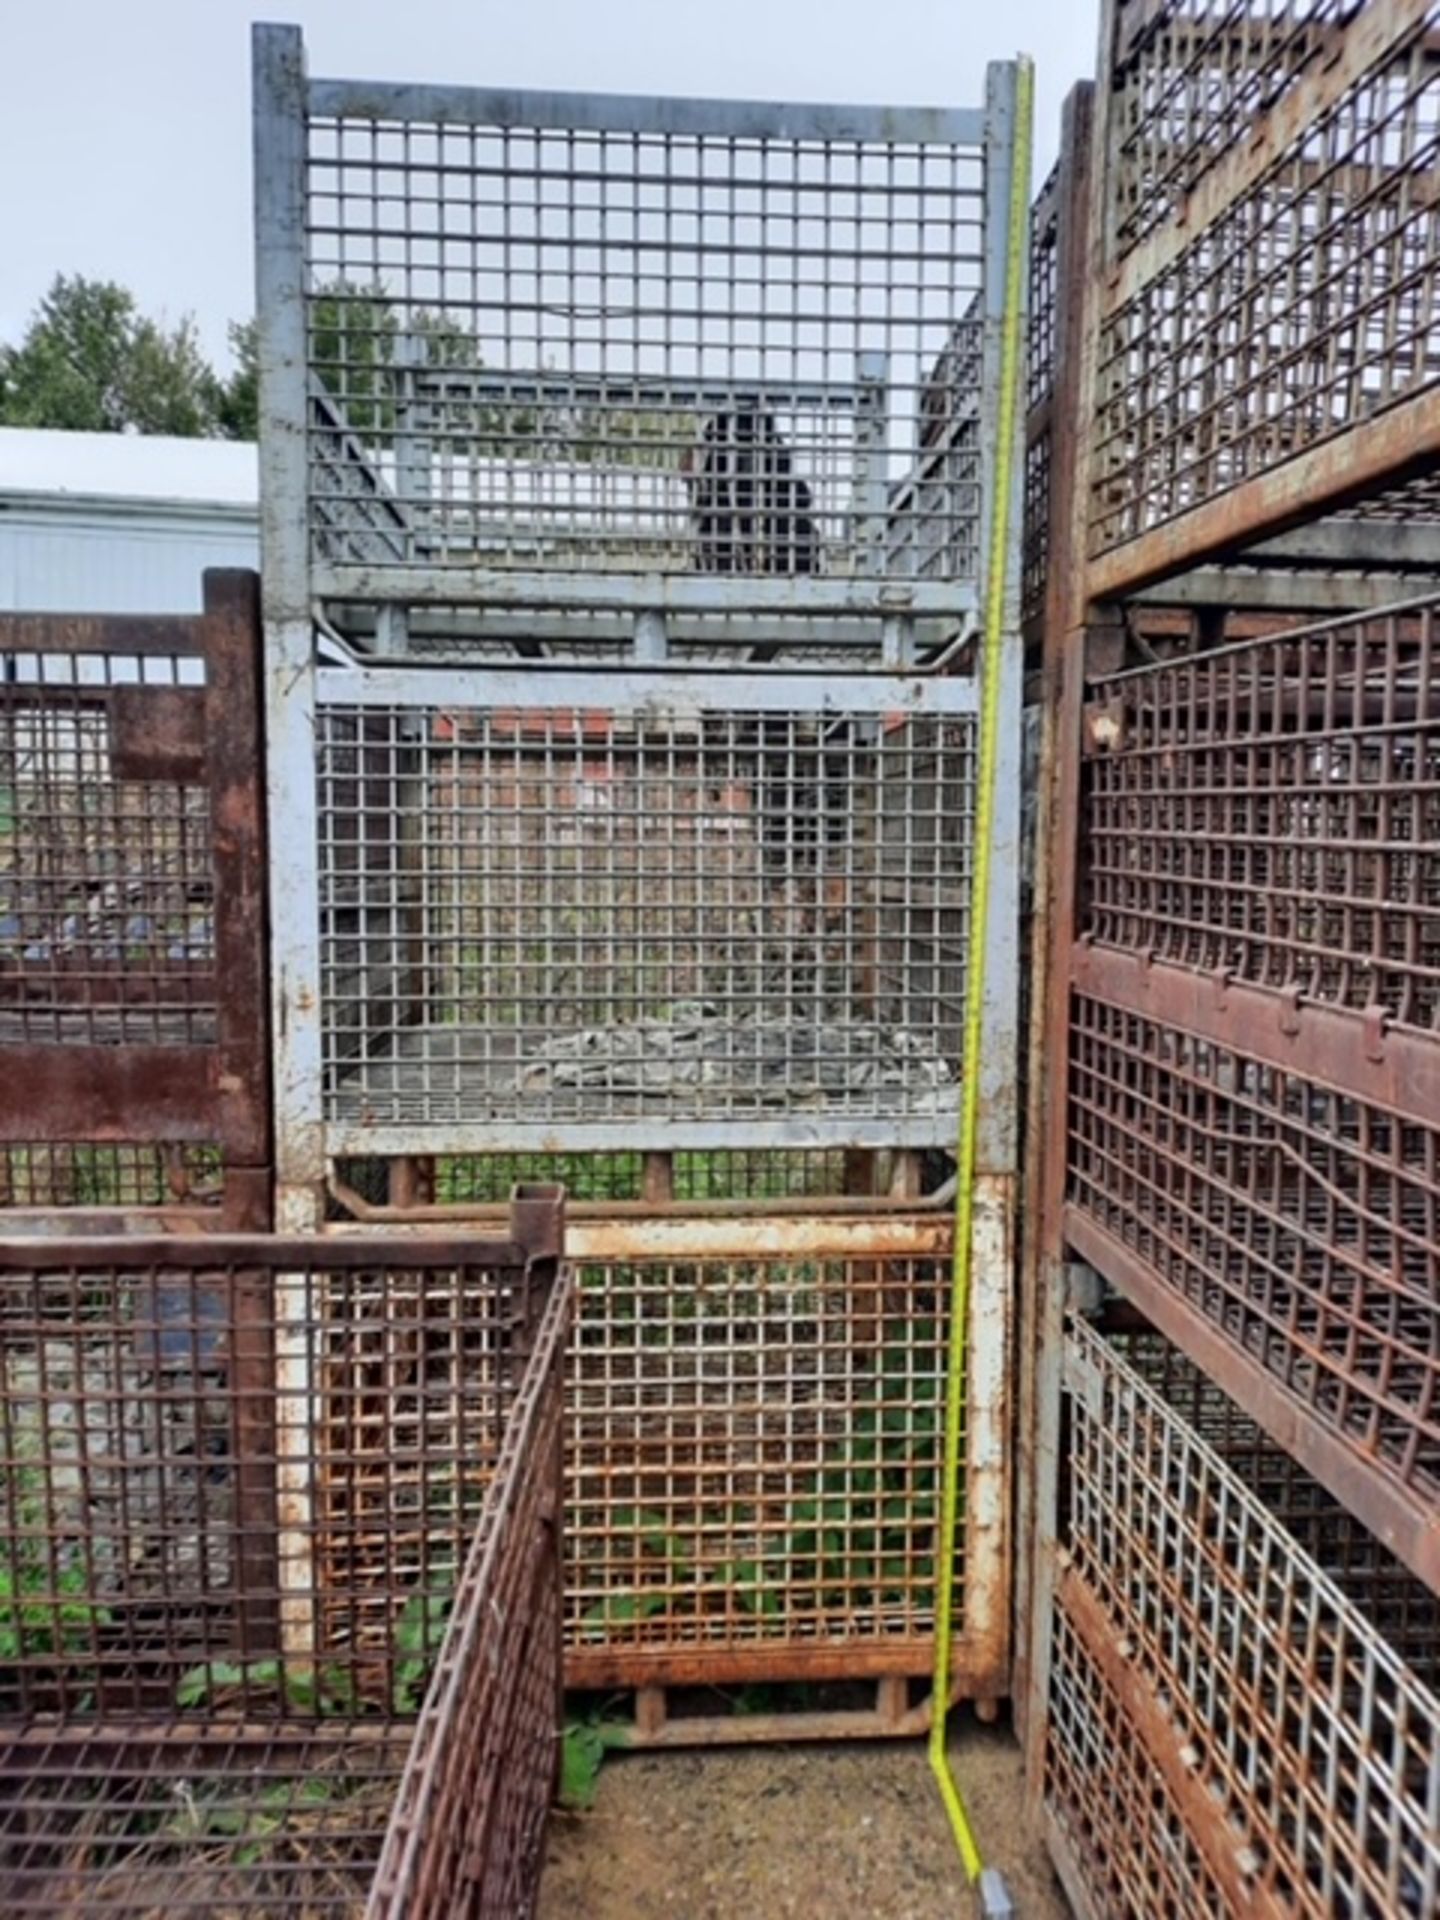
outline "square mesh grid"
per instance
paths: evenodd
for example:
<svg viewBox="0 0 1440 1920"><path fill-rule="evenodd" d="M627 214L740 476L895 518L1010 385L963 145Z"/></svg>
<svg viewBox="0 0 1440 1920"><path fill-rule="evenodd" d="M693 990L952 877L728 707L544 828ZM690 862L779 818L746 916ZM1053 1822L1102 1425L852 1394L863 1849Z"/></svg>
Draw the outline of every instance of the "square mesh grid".
<svg viewBox="0 0 1440 1920"><path fill-rule="evenodd" d="M979 564L979 359L954 349L981 283L984 165L978 134L948 137L936 115L925 132L857 134L821 109L809 138L806 110L670 101L649 117L638 102L565 104L564 98L367 87L339 81L312 84L306 141L305 238L310 552L316 566L390 568L399 582L474 568L694 572L734 586L737 576L913 574L916 555L943 554L953 577L974 580ZM890 524L919 523L888 554ZM924 468L926 484L891 502Z"/></svg>
<svg viewBox="0 0 1440 1920"><path fill-rule="evenodd" d="M221 1157L217 1146L175 1142L67 1142L0 1143L0 1208L44 1209L219 1205L222 1194Z"/></svg>
<svg viewBox="0 0 1440 1920"><path fill-rule="evenodd" d="M1440 151L1440 72L1432 50L1437 14L1395 9L1395 31L1378 58L1309 119L1268 165L1183 244L1169 248L1103 318L1097 364L1091 494L1092 551L1103 553L1431 387L1440 373L1436 319L1440 256L1433 177ZM1255 32L1262 56L1269 41L1282 40L1282 64L1235 88L1225 82L1191 95L1183 81L1174 108L1184 125L1193 113L1201 158L1217 140L1230 144L1236 120L1227 93L1273 101L1286 84L1291 57L1318 47L1323 31L1286 8L1272 35ZM1148 179L1172 141L1164 116L1122 127L1137 204L1165 219L1164 194L1150 198ZM1238 41L1218 33L1201 61L1249 59L1251 11ZM1174 158L1177 186L1195 166L1195 147L1181 144ZM1326 39L1338 30L1340 7L1323 28ZM1153 107L1141 85L1136 106Z"/></svg>
<svg viewBox="0 0 1440 1920"><path fill-rule="evenodd" d="M1398 1027L1440 1031L1440 654L1432 605L1236 646L1097 682L1093 696L1109 742L1085 762L1080 838L1085 930L1099 942L1266 987L1295 990L1305 1000L1361 1010L1379 1005Z"/></svg>
<svg viewBox="0 0 1440 1920"><path fill-rule="evenodd" d="M559 709L537 677L534 707L321 706L319 719L322 1006L327 1115L350 1129L405 1125L421 1145L467 1124L637 1122L744 1119L753 1131L804 1114L810 1126L895 1116L949 1143L962 1034L974 780L973 718L845 710L839 691L828 711L724 709L661 680L612 705Z"/></svg>
<svg viewBox="0 0 1440 1920"><path fill-rule="evenodd" d="M0 654L0 1039L9 1044L214 1044L216 1023L214 884L209 791L195 775L179 780L153 764L153 731L190 716L201 698L206 665L201 657L8 651Z"/></svg>
<svg viewBox="0 0 1440 1920"><path fill-rule="evenodd" d="M447 1689L428 1709L429 1742L412 1764L399 1886L408 1888L445 1822L485 1836L435 1898L458 1898L470 1872L499 1871L522 1912L538 1871L538 1834L550 1793L559 1681L560 1385L570 1287L513 1242L410 1243L333 1245L218 1237L160 1252L158 1242L55 1242L28 1253L13 1244L0 1280L0 1880L6 1912L210 1913L363 1913L417 1717L437 1661ZM455 1745L456 1688L476 1714L514 1730L516 1769L500 1784L492 1751L458 1777L432 1778L434 1744ZM525 1631L501 1640L494 1607L520 1591Z"/></svg>
<svg viewBox="0 0 1440 1920"><path fill-rule="evenodd" d="M1158 5L1119 0L1110 79L1116 128L1111 193L1112 242L1122 255L1176 216L1191 191L1218 160L1234 150L1236 128L1274 111L1304 73L1333 54L1342 29L1362 11L1365 0L1221 0L1164 0Z"/></svg>
<svg viewBox="0 0 1440 1920"><path fill-rule="evenodd" d="M435 1168L434 1197L441 1202L497 1203L506 1198L517 1181L561 1183L569 1201L636 1201L645 1196L645 1156L639 1153L608 1154L445 1156ZM840 1149L753 1151L720 1149L709 1151L679 1150L667 1156L670 1195L676 1202L840 1195L846 1192L846 1156Z"/></svg>
<svg viewBox="0 0 1440 1920"><path fill-rule="evenodd" d="M1440 1481L1440 1132L1182 1031L1087 996L1076 996L1072 1020L1068 1191L1073 1206L1146 1263L1156 1276L1297 1397L1320 1426L1343 1438L1366 1463L1433 1500Z"/></svg>
<svg viewBox="0 0 1440 1920"><path fill-rule="evenodd" d="M1044 1774L1047 1807L1097 1913L1120 1920L1177 1920L1225 1915L1225 1898L1187 1830L1181 1804L1151 1760L1127 1705L1110 1685L1091 1645L1059 1606L1053 1615Z"/></svg>
<svg viewBox="0 0 1440 1920"><path fill-rule="evenodd" d="M1224 1462L1294 1541L1357 1608L1417 1677L1433 1690L1440 1684L1440 1596L1409 1572L1352 1513L1281 1448L1178 1347L1154 1331L1107 1332L1107 1345L1133 1369L1188 1429Z"/></svg>
<svg viewBox="0 0 1440 1920"><path fill-rule="evenodd" d="M1051 530L1051 458L1055 435L1053 413L1060 321L1059 290L1061 194L1070 187L1069 169L1057 161L1032 205L1028 270L1029 284L1025 356L1025 394L1026 416L1021 537L1021 616L1028 644L1036 644L1043 614Z"/></svg>
<svg viewBox="0 0 1440 1920"><path fill-rule="evenodd" d="M1067 1362L1069 1425L1067 1559L1059 1588L1052 1688L1061 1710L1048 1729L1051 1808L1088 1874L1103 1884L1132 1883L1117 1912L1240 1912L1262 1904L1313 1916L1429 1914L1440 1904L1440 1846L1433 1813L1440 1790L1440 1702L1214 1451L1091 1328L1072 1331ZM1149 1702L1129 1719L1170 1751L1133 1767L1137 1799L1115 1793L1110 1750L1120 1722L1092 1671L1118 1660ZM1245 1892L1240 1906L1193 1859L1219 1846ZM1173 1905L1136 1905L1137 1894L1173 1886ZM1165 1783L1185 1776L1184 1800ZM1120 1753L1134 1752L1134 1737L1120 1735Z"/></svg>
<svg viewBox="0 0 1440 1920"><path fill-rule="evenodd" d="M162 1740L96 1731L74 1740L52 1729L0 1735L0 1884L7 1914L47 1919L99 1912L114 1920L152 1920L171 1913L217 1920L259 1920L291 1914L298 1920L362 1920L404 1763L408 1733L393 1727L362 1738L319 1727L187 1734Z"/></svg>
<svg viewBox="0 0 1440 1920"><path fill-rule="evenodd" d="M933 1631L941 1406L945 1366L947 1262L936 1259L829 1257L808 1259L609 1263L582 1268L569 1425L566 1610L572 1672L583 1677L587 1653L603 1655L606 1673L645 1677L645 1660L702 1653L707 1678L775 1675L787 1657L801 1675L828 1649L840 1675L866 1673L868 1656L909 1658L909 1671L927 1671Z"/></svg>

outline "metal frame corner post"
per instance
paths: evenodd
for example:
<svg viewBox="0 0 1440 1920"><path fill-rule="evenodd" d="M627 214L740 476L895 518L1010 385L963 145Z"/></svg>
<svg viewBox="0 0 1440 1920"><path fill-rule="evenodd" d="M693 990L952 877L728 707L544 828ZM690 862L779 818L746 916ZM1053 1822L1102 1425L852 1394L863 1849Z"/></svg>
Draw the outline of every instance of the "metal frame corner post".
<svg viewBox="0 0 1440 1920"><path fill-rule="evenodd" d="M1020 551L1023 490L1023 408L1015 407L1009 448L1001 449L1001 375L1006 323L1024 325L1028 277L1007 272L1017 237L1012 231L1012 201L1018 134L1018 64L998 61L987 68L985 144L985 264L983 293L982 494L998 516L1000 484L1008 491L1004 548L982 546L981 599L987 603L993 568L1002 568L995 773L983 964L983 1030L970 1255L974 1284L970 1287L966 1397L966 1632L976 1645L992 1650L996 1672L1008 1678L1010 1655L1012 1497L1010 1367L1013 1348L1015 1221L1017 1193L1021 702L1023 666L1020 626ZM1019 314L1007 312L1007 282L1014 280ZM1028 233L1017 238L1023 255Z"/></svg>
<svg viewBox="0 0 1440 1920"><path fill-rule="evenodd" d="M1036 816L1036 926L1026 1148L1027 1210L1021 1261L1017 1556L1017 1715L1026 1756L1026 1806L1037 1817L1042 1787L1061 1416L1061 1375L1064 1317L1064 1243L1059 1225L1064 1197L1069 1008L1069 957L1077 899L1075 860L1085 636L1085 538L1088 486L1086 411L1094 346L1097 222L1097 89L1089 82L1077 86L1065 101L1057 214L1056 310L1047 575L1044 605L1042 786Z"/></svg>
<svg viewBox="0 0 1440 1920"><path fill-rule="evenodd" d="M317 802L314 781L315 671L309 585L304 250L307 84L302 33L298 27L258 25L253 29L253 114L257 321L260 399L261 542L265 669L265 727L270 844L271 998L277 1229L304 1232L319 1225L324 1174L320 1048Z"/></svg>

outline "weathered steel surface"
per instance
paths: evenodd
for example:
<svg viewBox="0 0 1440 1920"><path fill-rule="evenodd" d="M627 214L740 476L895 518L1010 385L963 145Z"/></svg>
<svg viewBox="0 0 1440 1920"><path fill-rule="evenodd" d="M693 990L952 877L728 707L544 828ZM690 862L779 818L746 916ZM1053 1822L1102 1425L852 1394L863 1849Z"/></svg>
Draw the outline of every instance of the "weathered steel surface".
<svg viewBox="0 0 1440 1920"><path fill-rule="evenodd" d="M1366 1528L1432 1589L1440 1592L1440 1515L1432 1496L1406 1488L1371 1449L1316 1418L1307 1401L1233 1341L1200 1304L1187 1299L1112 1232L1075 1207L1066 1218L1069 1245L1116 1285L1150 1322L1190 1356L1284 1448L1362 1520Z"/></svg>
<svg viewBox="0 0 1440 1920"><path fill-rule="evenodd" d="M1071 1430L1063 1570L1055 1592L1053 1712L1046 1743L1047 1805L1097 1909L1238 1915L1279 1912L1328 1920L1335 1912L1432 1913L1440 1896L1440 1851L1431 1800L1440 1783L1440 1703L1435 1696L1434 1600L1397 1580L1373 1542L1231 1409L1223 1393L1150 1334L1118 1345L1077 1324L1067 1347L1066 1388ZM1406 1636L1407 1610L1414 1607L1423 1633Z"/></svg>
<svg viewBox="0 0 1440 1920"><path fill-rule="evenodd" d="M1032 1555L1021 1563L1022 1675L1032 1798L1078 1912L1430 1912L1436 1903L1434 1705L1413 1705L1433 1676L1433 1611L1440 1588L1440 1429L1435 1420L1440 1231L1440 943L1434 850L1440 719L1433 632L1440 366L1434 351L1436 114L1435 9L1421 0L1330 0L1263 8L1113 0L1105 8L1093 186L1070 246L1089 267L1056 302L1080 388L1070 406L1037 395L1035 433L1076 429L1073 455L1035 473L1034 511L1058 474L1074 474L1084 531L1066 554L1055 517L1027 537L1045 577L1042 678L1053 729L1048 1010L1031 1088L1046 1121L1032 1150L1042 1235L1025 1265L1021 1447ZM1094 1351L1069 1383L1069 1459L1060 1454L1062 1398L1053 1368L1066 1292L1198 1364L1207 1393L1161 1405L1115 1387L1111 1359ZM1266 1439L1238 1495L1205 1452L1232 1428L1222 1387ZM1354 609L1354 616L1286 632L1285 614Z"/></svg>
<svg viewBox="0 0 1440 1920"><path fill-rule="evenodd" d="M368 1920L448 1920L457 1913L527 1916L537 1900L546 1821L557 1775L561 1675L560 1520L565 1342L574 1298L569 1283L551 1287L547 1305L534 1328L527 1364L454 1599L380 1854L366 1909Z"/></svg>
<svg viewBox="0 0 1440 1920"><path fill-rule="evenodd" d="M558 1193L517 1193L509 1234L285 1239L261 1235L0 1241L0 1426L13 1498L0 1516L0 1586L26 1600L10 1610L0 1684L0 1823L12 1838L3 1873L7 1915L71 1911L308 1914L327 1909L420 1915L528 1913L535 1896L559 1736L561 1451L565 1336L573 1301Z"/></svg>
<svg viewBox="0 0 1440 1920"><path fill-rule="evenodd" d="M22 1202L10 1224L31 1229L51 1206L127 1204L176 1205L175 1223L263 1226L270 1143L259 715L260 628L254 576L217 572L205 576L205 612L196 618L0 616L0 647L11 666L0 699L4 757L13 799L0 945L0 1052L11 1097L0 1100L0 1142L7 1143L5 1202ZM213 1157L203 1179L214 1210L191 1208L178 1163L191 1145ZM63 1153L83 1169L84 1181L35 1178L34 1167ZM132 1176L142 1152L157 1160L145 1193ZM173 1162L168 1192L158 1163L164 1154Z"/></svg>
<svg viewBox="0 0 1440 1920"><path fill-rule="evenodd" d="M1100 351L1092 393L1090 490L1095 561L1087 584L1095 598L1119 595L1382 487L1434 456L1439 440L1432 327L1436 262L1432 200L1412 187L1436 162L1433 15L1424 0L1329 1L1321 7L1281 7L1240 23L1220 7L1159 7L1130 40L1127 6L1106 6L1099 150L1109 157L1095 212L1109 271L1092 303ZM1233 126L1253 114L1253 137L1236 142Z"/></svg>
<svg viewBox="0 0 1440 1920"><path fill-rule="evenodd" d="M1063 1151L1057 1148L1051 1115L1063 1109L1069 996L1064 987L1074 918L1076 881L1072 852L1079 767L1069 742L1078 734L1084 661L1083 606L1083 483L1078 461L1078 438L1085 382L1085 312L1091 265L1087 216L1090 196L1093 88L1076 88L1066 102L1060 162L1054 193L1053 389L1046 418L1031 417L1031 431L1048 442L1045 562L1039 641L1043 709L1032 835L1033 887L1030 921L1029 1011L1024 1178L1028 1202L1021 1217L1016 1447L1016 1711L1029 1748L1027 1780L1038 1794L1038 1746L1045 1720L1045 1642L1059 1415L1060 1251L1052 1231L1063 1189ZM1047 244L1037 222L1037 244Z"/></svg>
<svg viewBox="0 0 1440 1920"><path fill-rule="evenodd" d="M1426 1126L1440 1114L1440 1047L1428 1036L1392 1029L1382 1007L1345 1009L1323 1006L1279 990L1236 983L1223 970L1209 975L1082 940L1074 950L1070 979L1078 992L1129 1010L1327 1089L1340 1090L1369 1105Z"/></svg>

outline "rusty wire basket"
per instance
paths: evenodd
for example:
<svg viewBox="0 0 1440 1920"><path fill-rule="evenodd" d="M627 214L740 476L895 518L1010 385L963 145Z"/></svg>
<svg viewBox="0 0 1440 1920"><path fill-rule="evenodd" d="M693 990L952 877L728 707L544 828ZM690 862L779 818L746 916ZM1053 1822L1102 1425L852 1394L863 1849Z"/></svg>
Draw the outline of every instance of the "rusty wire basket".
<svg viewBox="0 0 1440 1920"><path fill-rule="evenodd" d="M509 1238L310 1241L256 1238L0 1243L0 1905L6 1913L393 1915L527 1912L533 1900L555 1770L560 1678L559 1510L561 1374L570 1282L558 1278L559 1201L551 1194L517 1201Z"/></svg>
<svg viewBox="0 0 1440 1920"><path fill-rule="evenodd" d="M1044 1782L1046 1822L1053 1855L1079 1912L1147 1917L1158 1914L1426 1916L1440 1904L1440 1851L1434 1812L1440 1790L1439 1600L1168 1340L1128 1325L1111 1338L1080 1322L1066 1342L1066 1513L1054 1599Z"/></svg>

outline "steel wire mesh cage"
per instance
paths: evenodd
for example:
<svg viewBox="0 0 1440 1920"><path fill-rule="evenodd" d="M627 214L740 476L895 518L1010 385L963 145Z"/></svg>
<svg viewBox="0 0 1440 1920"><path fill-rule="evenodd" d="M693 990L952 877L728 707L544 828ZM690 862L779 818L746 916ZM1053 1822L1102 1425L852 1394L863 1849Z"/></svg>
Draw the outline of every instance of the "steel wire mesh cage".
<svg viewBox="0 0 1440 1920"><path fill-rule="evenodd" d="M320 1184L338 1159L509 1151L716 1150L845 1147L936 1147L952 1137L965 989L979 608L986 586L982 526L1001 466L997 412L1016 69L994 66L977 109L833 107L547 95L308 78L298 31L264 28L256 36L257 226L269 659L286 692L273 713L271 803L294 837L274 878L281 1218L313 1222ZM1001 1087L1013 1038L1013 874L995 862L989 1082ZM1000 841L1017 805L1018 663L1002 639Z"/></svg>
<svg viewBox="0 0 1440 1920"><path fill-rule="evenodd" d="M1347 1480L1368 1519L1424 1578L1437 1579L1429 1512L1440 1477L1440 1430L1435 1415L1436 1248L1440 1245L1440 1143L1433 1094L1440 955L1436 788L1440 725L1433 604L1427 600L1098 679L1089 713L1081 802L1082 941L1074 954L1067 1162L1070 1239L1179 1337L1182 1324L1254 1408L1270 1395L1303 1412L1312 1468Z"/></svg>
<svg viewBox="0 0 1440 1920"><path fill-rule="evenodd" d="M195 617L0 615L0 1036L11 1075L28 1090L0 1116L0 1212L22 1210L29 1216L161 1209L194 1225L252 1226L262 1220L269 1157L260 898L263 882L259 724L260 637L254 576L217 572L206 575L203 614Z"/></svg>
<svg viewBox="0 0 1440 1920"><path fill-rule="evenodd" d="M1343 1508L1289 1461L1194 1367L1153 1333L1109 1340L1083 1323L1071 1328L1064 1367L1069 1440L1049 1671L1044 1802L1055 1856L1082 1912L1203 1914L1430 1915L1440 1902L1440 1849L1434 1812L1440 1790L1440 1699L1435 1695L1437 1603Z"/></svg>
<svg viewBox="0 0 1440 1920"><path fill-rule="evenodd" d="M946 1350L947 1262L940 1248L920 1256L828 1250L820 1229L811 1256L582 1261L568 1446L567 1674L577 1687L634 1686L686 1677L711 1684L928 1673L933 1653L940 1432ZM969 1640L963 1563L956 1581L957 1677L986 1691L996 1679L978 1635Z"/></svg>
<svg viewBox="0 0 1440 1920"><path fill-rule="evenodd" d="M641 611L711 658L728 643L716 619L735 612L789 650L830 646L841 623L872 658L916 643L918 621L943 645L976 607L984 569L983 508L995 466L1003 242L1013 128L1013 68L991 68L984 105L973 109L834 106L556 94L308 78L298 31L263 27L256 34L257 222L267 491L306 537L279 545L287 620L312 603L363 648L415 637L440 648L497 642L515 658L539 645L571 658L610 643L572 613L620 615L624 646Z"/></svg>
<svg viewBox="0 0 1440 1920"><path fill-rule="evenodd" d="M309 408L308 524L312 564L336 580L356 566L417 579L473 567L690 572L713 576L924 575L933 551L946 578L975 580L979 566L981 350L969 308L981 288L984 244L984 115L532 95L320 81L309 85L304 157L305 331ZM912 523L905 557L887 552L886 527Z"/></svg>
<svg viewBox="0 0 1440 1920"><path fill-rule="evenodd" d="M1092 683L1082 862L1084 930L1097 942L1241 982L1292 993L1305 1003L1382 1013L1387 1026L1429 1034L1440 1032L1440 663L1434 600L1416 602L1105 678Z"/></svg>
<svg viewBox="0 0 1440 1920"><path fill-rule="evenodd" d="M536 1194L519 1205L513 1239L297 1241L219 1236L203 1240L6 1243L0 1249L0 1894L7 1912L448 1914L483 1883L517 1913L533 1898L555 1766L559 1683L560 1388L570 1283L557 1277L557 1205ZM455 1770L457 1716L481 1713L512 1735L504 1757L486 1746ZM462 1861L452 1842L457 1824L474 1839Z"/></svg>
<svg viewBox="0 0 1440 1920"><path fill-rule="evenodd" d="M596 690L534 674L510 676L504 689L450 685L453 704L437 704L434 680L376 669L322 676L318 742L322 1066L329 1138L346 1154L499 1147L672 1146L677 1122L755 1147L857 1139L947 1145L954 1130L967 960L975 746L972 685L832 681L820 706L808 686L772 680L767 695L724 679L630 674L597 706Z"/></svg>
<svg viewBox="0 0 1440 1920"><path fill-rule="evenodd" d="M1434 322L1440 249L1432 181L1440 140L1435 8L1380 0L1306 0L1261 8L1219 0L1108 7L1111 156L1104 195L1107 251L1116 268L1102 307L1094 399L1090 505L1091 553L1106 554L1340 435L1370 428L1377 454L1385 437L1378 416L1432 394L1440 369ZM1234 127L1253 113L1262 135L1245 165L1235 164ZM1403 425L1377 468L1398 472L1415 448Z"/></svg>

